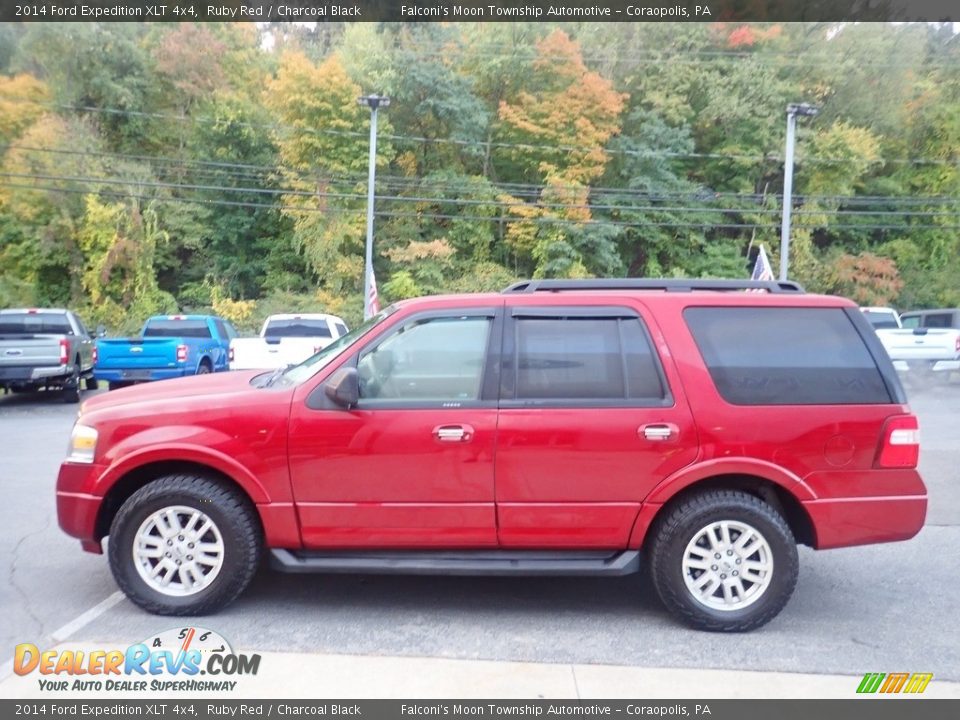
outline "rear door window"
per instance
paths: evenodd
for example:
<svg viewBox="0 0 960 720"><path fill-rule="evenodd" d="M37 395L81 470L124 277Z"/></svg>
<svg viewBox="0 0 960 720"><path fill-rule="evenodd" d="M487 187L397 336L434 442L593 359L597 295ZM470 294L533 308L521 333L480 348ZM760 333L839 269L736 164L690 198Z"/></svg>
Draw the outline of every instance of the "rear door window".
<svg viewBox="0 0 960 720"><path fill-rule="evenodd" d="M628 311L608 310L600 316L580 315L552 315L540 309L532 316L524 315L531 310L515 309L513 323L514 367L502 396L505 401L517 401L521 404L578 405L662 405L668 402L663 375L644 326L639 318Z"/></svg>
<svg viewBox="0 0 960 720"><path fill-rule="evenodd" d="M891 398L879 369L859 333L842 308L691 307L684 310L684 316L719 393L728 402L739 405L873 404L891 403Z"/></svg>

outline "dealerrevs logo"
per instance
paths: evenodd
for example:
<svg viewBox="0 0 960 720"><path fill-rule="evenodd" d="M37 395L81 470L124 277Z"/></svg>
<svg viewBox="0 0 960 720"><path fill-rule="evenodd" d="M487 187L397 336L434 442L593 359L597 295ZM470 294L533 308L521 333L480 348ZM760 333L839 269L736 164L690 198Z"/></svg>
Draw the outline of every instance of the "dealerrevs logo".
<svg viewBox="0 0 960 720"><path fill-rule="evenodd" d="M233 691L239 682L232 677L257 675L261 658L259 654L235 653L228 642L216 632L199 627L187 627L166 631L124 649L66 650L41 650L32 643L18 644L15 649L14 670L17 675L39 674L38 682L40 690L73 692L77 691L138 692L147 691Z"/></svg>

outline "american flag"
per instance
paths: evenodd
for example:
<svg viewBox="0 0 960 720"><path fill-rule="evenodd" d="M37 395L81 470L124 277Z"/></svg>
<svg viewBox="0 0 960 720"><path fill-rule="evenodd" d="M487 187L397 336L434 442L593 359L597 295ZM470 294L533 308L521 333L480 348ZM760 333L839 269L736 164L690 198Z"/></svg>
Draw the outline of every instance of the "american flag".
<svg viewBox="0 0 960 720"><path fill-rule="evenodd" d="M774 281L775 277L773 272L764 246L761 244L759 247L759 252L757 256L751 277L751 280L758 281Z"/></svg>
<svg viewBox="0 0 960 720"><path fill-rule="evenodd" d="M373 269L371 267L370 272L369 294L366 299L366 310L365 317L370 317L380 311L377 287Z"/></svg>

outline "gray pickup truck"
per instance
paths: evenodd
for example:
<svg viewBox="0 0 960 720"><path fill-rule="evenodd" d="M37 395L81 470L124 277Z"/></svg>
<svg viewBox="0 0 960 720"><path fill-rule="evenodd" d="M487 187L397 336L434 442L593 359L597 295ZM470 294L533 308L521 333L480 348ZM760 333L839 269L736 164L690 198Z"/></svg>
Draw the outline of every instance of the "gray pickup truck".
<svg viewBox="0 0 960 720"><path fill-rule="evenodd" d="M64 401L74 403L80 401L81 385L85 380L87 389L96 389L96 381L93 377L94 353L95 341L74 312L62 309L0 309L0 387L6 392L28 392L42 389L59 391Z"/></svg>

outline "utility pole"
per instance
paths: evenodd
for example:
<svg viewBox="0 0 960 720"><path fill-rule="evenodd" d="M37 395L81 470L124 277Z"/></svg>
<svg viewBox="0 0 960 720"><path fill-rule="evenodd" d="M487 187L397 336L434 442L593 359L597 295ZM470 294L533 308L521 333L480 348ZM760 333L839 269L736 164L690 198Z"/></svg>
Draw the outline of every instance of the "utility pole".
<svg viewBox="0 0 960 720"><path fill-rule="evenodd" d="M375 299L372 295L372 288L375 283L372 264L373 252L374 202L376 161L377 127L378 108L387 108L391 102L389 98L374 94L358 98L358 103L369 107L371 111L369 153L367 216L364 278L364 320L369 319L374 313L374 303Z"/></svg>
<svg viewBox="0 0 960 720"><path fill-rule="evenodd" d="M790 238L792 203L792 186L793 180L796 121L797 116L814 116L819 112L819 108L807 103L791 103L786 108L787 120L785 158L781 238L779 280L784 281L788 280Z"/></svg>

